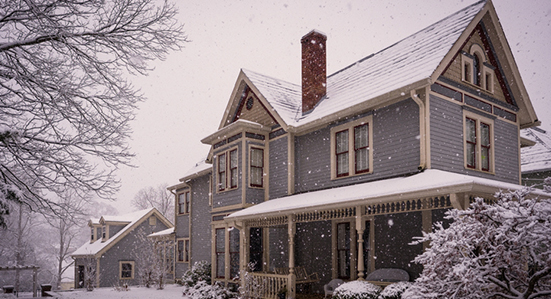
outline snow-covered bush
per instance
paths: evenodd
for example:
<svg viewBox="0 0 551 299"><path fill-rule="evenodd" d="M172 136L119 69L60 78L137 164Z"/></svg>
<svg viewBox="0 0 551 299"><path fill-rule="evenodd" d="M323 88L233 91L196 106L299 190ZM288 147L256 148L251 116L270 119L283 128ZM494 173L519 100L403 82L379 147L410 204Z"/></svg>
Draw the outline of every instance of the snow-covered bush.
<svg viewBox="0 0 551 299"><path fill-rule="evenodd" d="M332 299L377 299L382 288L366 281L352 281L343 284L337 287L334 291Z"/></svg>
<svg viewBox="0 0 551 299"><path fill-rule="evenodd" d="M184 285L183 290L183 296L192 299L225 299L238 298L237 293L232 292L226 288L217 284L210 285L206 281L200 280L195 285L191 286Z"/></svg>
<svg viewBox="0 0 551 299"><path fill-rule="evenodd" d="M478 197L468 210L449 210L446 217L454 221L446 230L441 224L437 224L434 231L412 243L430 242L430 247L422 254L415 258L415 262L422 264L425 269L413 285L402 296L409 299L420 298L532 298L551 295L551 200L526 198L531 190L526 189L509 193L496 193L498 201L494 204L488 204ZM551 183L549 177L545 183Z"/></svg>
<svg viewBox="0 0 551 299"><path fill-rule="evenodd" d="M203 281L207 283L207 284L211 284L211 264L206 261L199 261L194 264L191 269L187 270L184 274L182 278L182 285L190 287L195 286L198 282Z"/></svg>
<svg viewBox="0 0 551 299"><path fill-rule="evenodd" d="M385 289L380 293L379 298L380 299L401 299L403 294L405 290L409 288L411 284L410 282L400 281L402 282L393 283L385 287Z"/></svg>

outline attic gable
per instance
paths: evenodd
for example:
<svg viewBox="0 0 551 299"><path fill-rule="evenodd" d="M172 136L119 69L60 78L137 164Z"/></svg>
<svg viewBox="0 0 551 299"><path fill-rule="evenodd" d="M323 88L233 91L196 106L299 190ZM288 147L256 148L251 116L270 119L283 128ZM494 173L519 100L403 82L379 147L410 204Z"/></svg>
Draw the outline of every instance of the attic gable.
<svg viewBox="0 0 551 299"><path fill-rule="evenodd" d="M221 129L239 120L244 120L256 123L269 128L280 127L287 129L289 123L293 122L297 112L300 108L300 86L255 73L247 70L241 70L223 117L219 127Z"/></svg>

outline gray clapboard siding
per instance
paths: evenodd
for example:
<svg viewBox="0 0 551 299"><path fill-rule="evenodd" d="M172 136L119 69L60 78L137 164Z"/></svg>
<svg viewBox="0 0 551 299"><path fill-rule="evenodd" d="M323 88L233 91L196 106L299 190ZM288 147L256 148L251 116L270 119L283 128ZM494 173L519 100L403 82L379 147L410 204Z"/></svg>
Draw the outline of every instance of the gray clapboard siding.
<svg viewBox="0 0 551 299"><path fill-rule="evenodd" d="M150 225L147 218L127 235L123 238L114 246L105 252L100 259L100 287L111 287L119 284L119 261L135 261L134 278L133 280L123 280L130 285L138 285L140 280L139 274L140 264L135 255L140 251L140 243L144 241L137 234L144 234L144 236L166 229L166 225L161 221L157 221L155 226Z"/></svg>
<svg viewBox="0 0 551 299"><path fill-rule="evenodd" d="M281 197L287 195L288 185L287 174L288 170L287 159L287 151L288 136L282 137L269 142L269 151L269 199Z"/></svg>
<svg viewBox="0 0 551 299"><path fill-rule="evenodd" d="M192 203L191 218L192 216L191 238L192 263L205 260L210 262L211 254L210 250L211 246L211 219L207 216L210 214L209 197L209 185L208 176L203 176L192 181L192 188L195 199Z"/></svg>
<svg viewBox="0 0 551 299"><path fill-rule="evenodd" d="M494 119L494 133L492 145L494 146L494 151L495 175L488 173L467 169L464 167L463 112L462 106L453 102L442 99L434 95L430 95L430 112L431 164L432 168L502 181L517 184L519 183L518 140L518 129L516 125L507 122L499 118Z"/></svg>
<svg viewBox="0 0 551 299"><path fill-rule="evenodd" d="M296 138L295 145L296 155L295 189L297 193L347 185L392 177L416 172L419 165L420 146L419 135L419 109L413 100L408 99L373 112L373 173L331 180L330 131L331 126ZM332 126L340 125L346 122L340 122ZM349 121L355 120L352 117Z"/></svg>

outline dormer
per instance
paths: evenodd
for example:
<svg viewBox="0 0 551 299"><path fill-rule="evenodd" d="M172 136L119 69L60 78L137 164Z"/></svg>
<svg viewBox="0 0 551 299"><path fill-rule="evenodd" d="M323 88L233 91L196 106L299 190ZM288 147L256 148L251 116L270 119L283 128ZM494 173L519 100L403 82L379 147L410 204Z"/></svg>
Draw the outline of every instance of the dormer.
<svg viewBox="0 0 551 299"><path fill-rule="evenodd" d="M101 226L101 234L102 242L106 241L118 233L122 229L132 221L123 220L116 216L102 216L99 221L99 225Z"/></svg>
<svg viewBox="0 0 551 299"><path fill-rule="evenodd" d="M99 219L91 219L88 221L88 225L90 229L90 243L92 243L96 241L101 238L101 224L99 223Z"/></svg>

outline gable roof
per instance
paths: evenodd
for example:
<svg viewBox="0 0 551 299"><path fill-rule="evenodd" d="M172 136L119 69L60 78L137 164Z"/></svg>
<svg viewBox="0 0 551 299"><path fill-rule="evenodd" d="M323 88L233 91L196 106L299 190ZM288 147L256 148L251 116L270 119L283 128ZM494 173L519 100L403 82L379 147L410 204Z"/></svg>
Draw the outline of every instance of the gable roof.
<svg viewBox="0 0 551 299"><path fill-rule="evenodd" d="M104 242L100 238L92 243L87 242L71 254L72 257L81 256L94 256L98 257L110 248L145 220L154 215L166 225L172 227L172 223L165 218L156 208L151 208L116 216L103 216L99 219L116 219L117 222L122 222L129 223L113 236Z"/></svg>
<svg viewBox="0 0 551 299"><path fill-rule="evenodd" d="M537 172L550 171L551 169L551 136L548 132L536 127L527 129L521 131L521 136L528 139L535 141L535 145L521 148L521 172L524 174Z"/></svg>
<svg viewBox="0 0 551 299"><path fill-rule="evenodd" d="M246 85L258 92L257 96L271 108L279 124L287 131L306 131L357 112L373 109L391 99L409 97L412 90L428 86L436 81L482 19L488 14L499 38L499 50L504 58L504 63L513 65L506 75L515 83L515 92L520 96L519 105L522 115L518 115L522 126L530 126L537 121L535 112L530 102L516 65L491 1L484 0L473 4L425 28L378 52L364 58L327 77L327 94L309 113L301 114L301 86L246 70L241 70L225 114L219 128L229 124L232 111L238 96Z"/></svg>

